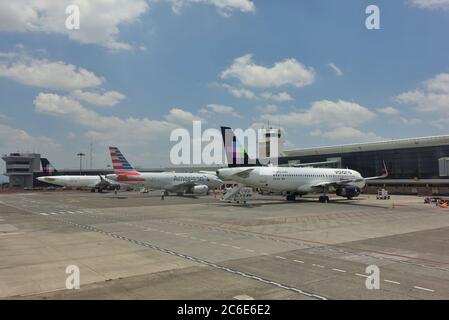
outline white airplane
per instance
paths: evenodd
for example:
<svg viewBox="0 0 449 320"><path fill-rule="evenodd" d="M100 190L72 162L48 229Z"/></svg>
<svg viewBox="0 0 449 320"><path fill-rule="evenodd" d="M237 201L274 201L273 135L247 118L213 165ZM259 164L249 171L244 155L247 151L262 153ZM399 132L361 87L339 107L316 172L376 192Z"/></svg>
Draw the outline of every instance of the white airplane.
<svg viewBox="0 0 449 320"><path fill-rule="evenodd" d="M221 127L222 134L226 152L229 167L216 170L218 177L226 181L234 181L240 184L233 191L226 194L222 200L228 200L237 193L238 189L247 186L267 191L282 193L286 194L287 201L295 201L297 195L301 196L310 193L323 193L319 198L319 202L328 202L329 198L326 194L335 192L337 196L345 197L349 199L359 196L366 184L366 181L387 177L388 173L384 162L384 173L379 176L364 178L359 172L348 169L319 168L305 167L295 167L261 166L258 160L251 166L248 165L249 158L245 150L241 148L238 144L231 128L225 127ZM242 167L238 162L236 156L244 154ZM228 147L227 142L232 143ZM235 150L238 146L241 150Z"/></svg>
<svg viewBox="0 0 449 320"><path fill-rule="evenodd" d="M107 175L106 178L117 182L131 185L136 187L161 190L167 195L170 193L175 193L179 195L188 194L207 194L211 190L218 188L222 185L222 181L213 173L186 173L164 172L149 172L143 173L139 172L133 168L117 147L109 147L113 166L115 174Z"/></svg>
<svg viewBox="0 0 449 320"><path fill-rule="evenodd" d="M83 176L66 176L63 175L59 176L44 176L36 178L40 181L60 186L75 188L82 188L91 189L91 192L95 192L96 189L100 192L113 186L118 185L115 181L110 180L105 177L100 175L96 176L91 175Z"/></svg>
<svg viewBox="0 0 449 320"><path fill-rule="evenodd" d="M119 189L121 185L116 182L106 178L105 176L99 175L53 175L58 174L58 170L54 169L46 158L42 158L41 160L43 171L46 175L41 177L36 178L40 181L45 182L51 184L65 187L90 189L92 193L97 190L101 192L106 189Z"/></svg>

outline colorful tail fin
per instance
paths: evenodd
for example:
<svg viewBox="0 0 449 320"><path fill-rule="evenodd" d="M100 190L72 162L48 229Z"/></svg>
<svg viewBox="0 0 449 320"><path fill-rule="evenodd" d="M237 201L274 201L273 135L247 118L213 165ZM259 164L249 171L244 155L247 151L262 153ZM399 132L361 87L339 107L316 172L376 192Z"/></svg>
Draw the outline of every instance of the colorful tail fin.
<svg viewBox="0 0 449 320"><path fill-rule="evenodd" d="M109 147L114 173L119 174L137 173L137 171L133 168L120 151L117 147Z"/></svg>
<svg viewBox="0 0 449 320"><path fill-rule="evenodd" d="M50 176L59 174L59 173L51 164L47 158L41 158L41 160L42 170L45 176Z"/></svg>
<svg viewBox="0 0 449 320"><path fill-rule="evenodd" d="M228 167L234 167L261 166L261 165L258 159L251 159L244 148L237 140L232 129L229 127L221 127L221 132L228 163Z"/></svg>

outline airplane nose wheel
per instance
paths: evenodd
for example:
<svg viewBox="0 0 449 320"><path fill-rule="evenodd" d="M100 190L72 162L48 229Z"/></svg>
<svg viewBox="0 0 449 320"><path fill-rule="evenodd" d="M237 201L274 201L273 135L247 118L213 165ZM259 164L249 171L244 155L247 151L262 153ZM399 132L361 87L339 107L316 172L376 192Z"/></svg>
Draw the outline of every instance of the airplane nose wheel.
<svg viewBox="0 0 449 320"><path fill-rule="evenodd" d="M329 197L327 196L320 196L319 198L319 202L322 203L328 203L329 201Z"/></svg>

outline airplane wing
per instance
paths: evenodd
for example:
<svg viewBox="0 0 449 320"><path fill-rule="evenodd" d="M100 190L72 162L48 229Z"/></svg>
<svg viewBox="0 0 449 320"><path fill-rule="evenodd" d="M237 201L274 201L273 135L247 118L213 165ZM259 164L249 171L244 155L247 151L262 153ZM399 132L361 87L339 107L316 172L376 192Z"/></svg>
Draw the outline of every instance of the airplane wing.
<svg viewBox="0 0 449 320"><path fill-rule="evenodd" d="M254 170L254 168L251 168L235 173L234 176L237 176L241 178L245 178L249 177L250 173Z"/></svg>
<svg viewBox="0 0 449 320"><path fill-rule="evenodd" d="M166 190L170 190L170 191L175 193L178 192L182 192L187 191L197 185L200 185L196 182L184 182L171 187L168 189Z"/></svg>
<svg viewBox="0 0 449 320"><path fill-rule="evenodd" d="M205 174L216 175L216 172L214 171L200 171L197 173Z"/></svg>

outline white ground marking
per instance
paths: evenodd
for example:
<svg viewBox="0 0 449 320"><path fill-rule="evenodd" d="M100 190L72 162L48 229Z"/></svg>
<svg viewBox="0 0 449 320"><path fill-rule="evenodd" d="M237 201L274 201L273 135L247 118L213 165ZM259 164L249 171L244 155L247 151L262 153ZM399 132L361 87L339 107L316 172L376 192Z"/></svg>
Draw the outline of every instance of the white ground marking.
<svg viewBox="0 0 449 320"><path fill-rule="evenodd" d="M320 268L324 268L324 266L316 264L312 264L312 265Z"/></svg>
<svg viewBox="0 0 449 320"><path fill-rule="evenodd" d="M286 258L281 256L274 256L279 259L286 260Z"/></svg>
<svg viewBox="0 0 449 320"><path fill-rule="evenodd" d="M345 270L335 268L332 268L333 271L344 273L347 271Z"/></svg>
<svg viewBox="0 0 449 320"><path fill-rule="evenodd" d="M400 282L390 280L386 279L384 279L384 282L395 284L400 285Z"/></svg>
<svg viewBox="0 0 449 320"><path fill-rule="evenodd" d="M304 261L298 260L293 260L294 262L304 264Z"/></svg>
<svg viewBox="0 0 449 320"><path fill-rule="evenodd" d="M38 214L45 215L49 215L46 213L42 213L44 212Z"/></svg>
<svg viewBox="0 0 449 320"><path fill-rule="evenodd" d="M358 276L368 278L368 275L366 275L357 273L354 275Z"/></svg>
<svg viewBox="0 0 449 320"><path fill-rule="evenodd" d="M270 254L263 252L262 252L259 254L264 255L268 256Z"/></svg>
<svg viewBox="0 0 449 320"><path fill-rule="evenodd" d="M248 295L244 294L242 295L238 295L233 297L233 299L240 300L255 300L254 298Z"/></svg>
<svg viewBox="0 0 449 320"><path fill-rule="evenodd" d="M416 289L417 289L430 292L435 292L435 290L422 287L416 286L413 287Z"/></svg>

